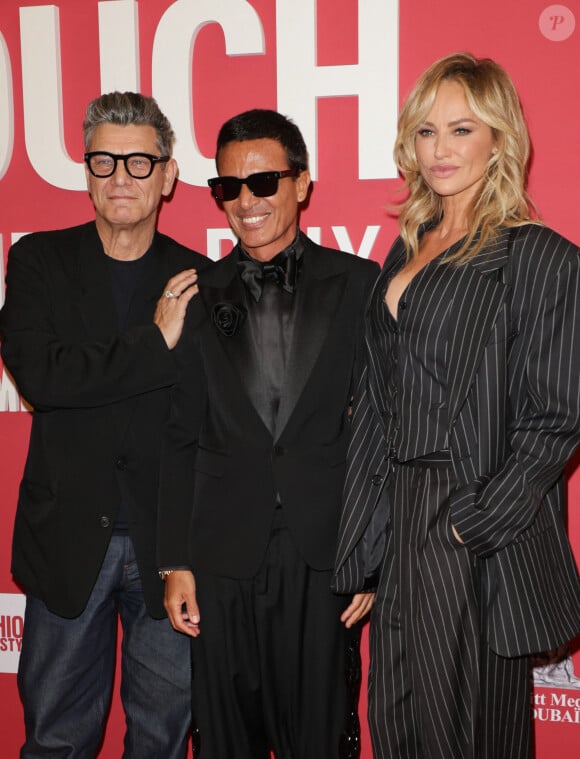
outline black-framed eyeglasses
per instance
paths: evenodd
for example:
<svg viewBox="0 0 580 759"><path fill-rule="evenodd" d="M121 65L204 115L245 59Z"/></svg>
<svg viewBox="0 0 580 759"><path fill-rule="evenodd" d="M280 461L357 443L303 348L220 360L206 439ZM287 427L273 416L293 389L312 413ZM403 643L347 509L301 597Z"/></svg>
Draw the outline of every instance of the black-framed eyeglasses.
<svg viewBox="0 0 580 759"><path fill-rule="evenodd" d="M301 172L296 168L281 171L271 171L254 173L245 178L240 178L232 176L222 176L213 178L208 180L209 185L215 198L220 201L229 201L235 199L240 195L242 184L246 184L254 196L259 197L265 197L273 195L277 192L279 179L296 176Z"/></svg>
<svg viewBox="0 0 580 759"><path fill-rule="evenodd" d="M115 173L118 161L123 161L126 172L133 178L144 179L149 177L152 173L154 168L157 163L165 163L170 160L170 156L157 156L145 153L114 154L106 151L93 151L84 154L84 159L90 171L95 177L102 178L106 178L111 176Z"/></svg>

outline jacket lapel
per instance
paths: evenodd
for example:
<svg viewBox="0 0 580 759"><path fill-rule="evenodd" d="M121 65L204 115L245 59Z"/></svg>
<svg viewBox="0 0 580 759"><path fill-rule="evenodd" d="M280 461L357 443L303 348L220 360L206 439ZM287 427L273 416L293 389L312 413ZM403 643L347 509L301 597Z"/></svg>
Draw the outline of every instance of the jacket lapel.
<svg viewBox="0 0 580 759"><path fill-rule="evenodd" d="M377 296L377 292L381 293L387 289L388 283L394 272L403 266L405 255L405 248L402 239L398 237L389 252L385 261L381 272L375 283L368 301L367 306L366 319L367 327L365 331L365 341L367 357L374 356L375 350L371 336L369 333L369 324L372 319L369 312ZM377 418L381 420L380 422L383 426L383 416L381 412L381 406L377 399L379 389L373 377L374 371L373 362L369 361L368 372L368 400Z"/></svg>
<svg viewBox="0 0 580 759"><path fill-rule="evenodd" d="M293 412L317 360L340 302L348 278L344 271L329 271L328 258L322 261L318 251L306 237L305 241L304 256L297 292L296 314L292 344L276 425L274 438L278 439L286 426Z"/></svg>
<svg viewBox="0 0 580 759"><path fill-rule="evenodd" d="M507 247L509 231L502 233L492 249L487 251L461 267L461 275L457 283L456 292L449 318L450 330L449 343L450 347L448 367L448 388L450 388L449 409L449 419L451 423L455 420L466 398L478 367L481 361L487 340L500 311L510 290L509 285L505 283L504 269L508 261L508 252Z"/></svg>
<svg viewBox="0 0 580 759"><path fill-rule="evenodd" d="M144 269L134 293L128 315L128 326L145 323L152 320L157 302L162 294L162 289L170 277L166 264L166 260L163 254L163 245L158 235L156 235L151 249L146 258Z"/></svg>
<svg viewBox="0 0 580 759"><path fill-rule="evenodd" d="M89 341L108 341L113 333L117 333L117 320L110 275L105 254L94 224L87 226L80 242L77 260L79 288L77 294L77 305Z"/></svg>
<svg viewBox="0 0 580 759"><path fill-rule="evenodd" d="M246 306L244 287L238 274L237 263L239 258L235 248L231 253L212 268L205 278L203 284L200 288L200 295L205 305L208 321L208 326L225 356L232 362L242 380L244 376L243 365L246 359L246 341L244 337L243 322L235 329L234 334L226 334L217 327L214 318L214 314L221 305L226 305L245 315Z"/></svg>
<svg viewBox="0 0 580 759"><path fill-rule="evenodd" d="M211 322L214 309L218 304L227 303L239 309L245 308L245 298L241 281L237 273L237 253L235 248L228 256L222 259L204 275L203 285L200 286L200 295L206 307L208 316ZM218 335L227 343L231 341L231 337L223 334L213 324Z"/></svg>
<svg viewBox="0 0 580 759"><path fill-rule="evenodd" d="M253 424L257 435L268 437L271 441L271 435L251 400L246 384L247 372L245 368L250 354L243 320L233 334L225 334L216 326L214 315L217 309L224 304L235 309L244 314L246 309L246 296L244 286L239 276L237 267L238 257L236 248L231 253L219 262L205 274L203 283L200 287L200 296L203 302L207 323L207 331L208 339L204 341L207 360L221 373L225 369L231 380L229 396L234 399L236 404L240 403L239 408L249 412L248 423Z"/></svg>

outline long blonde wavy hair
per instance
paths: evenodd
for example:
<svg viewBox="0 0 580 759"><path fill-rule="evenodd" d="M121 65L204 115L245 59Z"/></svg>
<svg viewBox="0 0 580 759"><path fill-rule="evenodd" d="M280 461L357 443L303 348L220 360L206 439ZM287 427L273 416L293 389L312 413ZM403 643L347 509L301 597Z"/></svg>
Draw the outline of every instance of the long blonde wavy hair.
<svg viewBox="0 0 580 759"><path fill-rule="evenodd" d="M527 176L530 153L530 139L517 92L511 79L502 67L490 59L478 59L467 53L455 53L435 62L420 77L405 103L398 119L398 131L394 151L395 162L405 181L405 187L409 192L407 200L399 206L399 220L400 232L406 247L408 258L417 255L419 246L419 228L427 221L439 219L443 214L442 199L427 184L420 173L415 148L415 140L419 127L431 109L441 82L448 79L462 86L468 104L474 114L491 128L497 150L490 157L479 195L474 199L468 220L469 228L465 240L456 252L445 260L462 263L470 259L496 236L502 227L517 226L534 221L535 209L526 191Z"/></svg>

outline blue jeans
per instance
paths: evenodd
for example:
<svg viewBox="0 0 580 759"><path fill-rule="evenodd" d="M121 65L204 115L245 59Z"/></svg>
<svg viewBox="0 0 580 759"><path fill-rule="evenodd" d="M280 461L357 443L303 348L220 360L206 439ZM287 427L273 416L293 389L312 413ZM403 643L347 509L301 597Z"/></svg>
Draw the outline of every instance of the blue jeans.
<svg viewBox="0 0 580 759"><path fill-rule="evenodd" d="M24 706L26 741L21 751L21 759L95 759L102 738L110 702L115 666L117 619L119 614L123 629L121 695L127 723L123 759L183 759L186 753L191 721L190 699L191 673L189 639L173 630L167 619L155 620L146 611L133 545L129 537L113 536L86 608L79 617L68 619L51 613L42 601L28 595L18 677L19 692Z"/></svg>

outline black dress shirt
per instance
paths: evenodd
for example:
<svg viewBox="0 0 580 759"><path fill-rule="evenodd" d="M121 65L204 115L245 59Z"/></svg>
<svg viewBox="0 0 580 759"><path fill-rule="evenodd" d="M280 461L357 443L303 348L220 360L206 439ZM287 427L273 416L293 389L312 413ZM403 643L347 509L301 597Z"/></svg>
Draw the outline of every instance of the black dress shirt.
<svg viewBox="0 0 580 759"><path fill-rule="evenodd" d="M273 436L283 387L286 377L287 363L292 341L295 318L295 293L289 291L272 279L264 278L261 296L257 302L247 287L244 288L247 317L246 339L247 343L245 371L251 399L265 425ZM299 235L282 253L295 257L298 271L301 264L303 248ZM251 258L239 245L239 254L240 261Z"/></svg>

